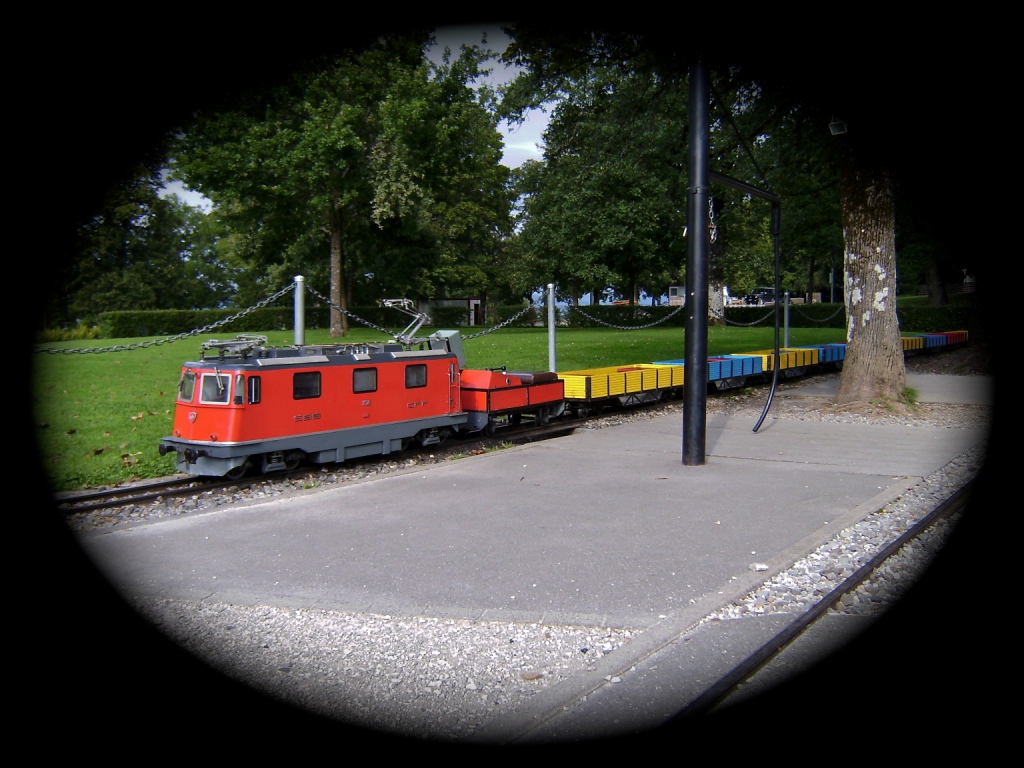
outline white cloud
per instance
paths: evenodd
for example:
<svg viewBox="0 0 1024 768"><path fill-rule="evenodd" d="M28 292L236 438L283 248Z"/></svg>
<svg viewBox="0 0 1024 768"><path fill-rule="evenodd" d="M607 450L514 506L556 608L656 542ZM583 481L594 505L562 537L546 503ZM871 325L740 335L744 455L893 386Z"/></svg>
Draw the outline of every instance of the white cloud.
<svg viewBox="0 0 1024 768"><path fill-rule="evenodd" d="M548 115L542 110L530 110L521 124L513 125L503 122L498 126L504 137L504 149L503 162L514 169L528 159L542 160L543 133L548 123ZM501 29L501 24L490 23L477 26L471 25L452 26L439 28L434 34L438 44L427 56L434 61L440 61L443 50L447 46L456 56L462 45L479 45L485 35L488 48L497 54L503 53L511 40ZM494 87L505 85L516 76L518 68L491 61L492 73L485 79L486 83Z"/></svg>

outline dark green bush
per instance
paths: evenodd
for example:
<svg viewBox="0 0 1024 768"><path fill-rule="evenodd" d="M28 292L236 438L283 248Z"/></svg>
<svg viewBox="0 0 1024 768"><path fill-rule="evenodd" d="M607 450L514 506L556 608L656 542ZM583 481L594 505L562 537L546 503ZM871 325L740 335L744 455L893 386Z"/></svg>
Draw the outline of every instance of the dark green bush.
<svg viewBox="0 0 1024 768"><path fill-rule="evenodd" d="M429 313L432 327L447 329L468 325L469 319L468 308L457 306L437 306L429 309Z"/></svg>
<svg viewBox="0 0 1024 768"><path fill-rule="evenodd" d="M951 304L943 306L926 306L916 305L899 307L898 312L901 331L915 333L939 332L959 330L969 330L973 325L975 310L973 305L961 304Z"/></svg>

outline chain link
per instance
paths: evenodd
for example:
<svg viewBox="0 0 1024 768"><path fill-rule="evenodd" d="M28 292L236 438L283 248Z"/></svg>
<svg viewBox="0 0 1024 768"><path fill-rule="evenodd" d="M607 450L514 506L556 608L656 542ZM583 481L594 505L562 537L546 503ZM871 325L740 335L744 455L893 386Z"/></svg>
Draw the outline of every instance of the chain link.
<svg viewBox="0 0 1024 768"><path fill-rule="evenodd" d="M463 340L467 340L483 336L498 330L507 326L519 319L532 309L534 308L534 305L528 305L524 309L497 325L496 325L489 329L470 335L463 337Z"/></svg>
<svg viewBox="0 0 1024 768"><path fill-rule="evenodd" d="M820 319L812 317L799 308L801 305L789 304L790 308L802 315L806 319L812 322L821 323L827 323L836 317L846 309L842 306L835 312L827 318ZM742 327L748 327L759 324L768 318L775 311L773 309L759 319L749 323L742 323L726 319L726 324Z"/></svg>
<svg viewBox="0 0 1024 768"><path fill-rule="evenodd" d="M380 332L393 336L393 337L398 335L391 330L376 325L336 305L328 299L317 292L313 289L307 288L309 292L331 307L364 325ZM473 334L461 337L465 340L473 339L493 332L505 327L516 321L529 311L534 308L533 305L529 305L522 310L501 323L489 329Z"/></svg>
<svg viewBox="0 0 1024 768"><path fill-rule="evenodd" d="M335 304L329 299L307 285L307 291L323 302L329 307L341 313L365 326L373 329L393 337L397 337L397 333L393 331L375 324L362 318L355 314Z"/></svg>
<svg viewBox="0 0 1024 768"><path fill-rule="evenodd" d="M104 347L68 348L58 348L35 346L33 351L38 353L59 354L83 354L128 351L135 349L152 347L172 343L206 333L239 319L267 306L296 288L293 282L275 294L240 312L204 327L163 339L147 341L136 344Z"/></svg>
<svg viewBox="0 0 1024 768"><path fill-rule="evenodd" d="M640 330L650 328L662 324L683 310L683 306L678 307L673 311L661 319L645 325L635 326L623 326L617 325L603 321L597 318L592 317L575 305L569 305L570 309L574 310L591 321L618 330Z"/></svg>
<svg viewBox="0 0 1024 768"><path fill-rule="evenodd" d="M774 313L774 308L766 313L763 317L748 323L743 323L729 320L728 318L725 318L726 324L741 327L749 327L760 324Z"/></svg>
<svg viewBox="0 0 1024 768"><path fill-rule="evenodd" d="M713 198L709 197L708 201L709 209L709 230L710 242L713 243L717 240L717 227L714 220Z"/></svg>
<svg viewBox="0 0 1024 768"><path fill-rule="evenodd" d="M840 306L833 314L826 318L820 319L811 317L804 312L798 307L801 305L795 305L791 304L790 306L794 309L806 319L812 322L824 323L830 321L836 317L841 313L845 311L845 306Z"/></svg>

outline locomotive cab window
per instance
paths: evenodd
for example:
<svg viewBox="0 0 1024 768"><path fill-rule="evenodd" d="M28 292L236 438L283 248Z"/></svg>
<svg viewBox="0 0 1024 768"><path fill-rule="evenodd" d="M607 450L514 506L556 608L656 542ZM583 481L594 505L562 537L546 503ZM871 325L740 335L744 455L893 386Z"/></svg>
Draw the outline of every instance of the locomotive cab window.
<svg viewBox="0 0 1024 768"><path fill-rule="evenodd" d="M210 404L223 403L228 403L230 390L231 379L229 375L209 374L202 374L201 380L200 399L200 403Z"/></svg>
<svg viewBox="0 0 1024 768"><path fill-rule="evenodd" d="M294 399L307 399L320 397L321 391L321 375L319 371L295 373L293 379L293 395Z"/></svg>
<svg viewBox="0 0 1024 768"><path fill-rule="evenodd" d="M357 369L353 370L353 393L374 392L377 390L377 368L365 368L363 369Z"/></svg>
<svg viewBox="0 0 1024 768"><path fill-rule="evenodd" d="M407 365L405 372L406 388L414 388L425 387L427 384L427 367L425 364Z"/></svg>
<svg viewBox="0 0 1024 768"><path fill-rule="evenodd" d="M245 376L242 374L236 374L235 379L235 389L234 402L236 405L240 405L244 404L244 399L246 391L245 382Z"/></svg>
<svg viewBox="0 0 1024 768"><path fill-rule="evenodd" d="M250 376L248 380L248 402L251 404L258 404L261 400L261 376Z"/></svg>
<svg viewBox="0 0 1024 768"><path fill-rule="evenodd" d="M196 381L196 373L189 371L183 373L179 382L178 393L178 400L185 402L191 402L194 394Z"/></svg>

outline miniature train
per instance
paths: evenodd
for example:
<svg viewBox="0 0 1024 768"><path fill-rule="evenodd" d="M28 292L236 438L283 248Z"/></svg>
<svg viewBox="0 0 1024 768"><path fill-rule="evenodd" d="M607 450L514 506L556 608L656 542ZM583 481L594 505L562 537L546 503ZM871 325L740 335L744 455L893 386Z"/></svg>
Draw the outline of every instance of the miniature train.
<svg viewBox="0 0 1024 768"><path fill-rule="evenodd" d="M268 346L265 336L242 335L233 340L204 342L199 360L184 363L179 381L172 435L160 441L160 454L176 453L176 470L191 475L241 477L250 471L268 472L296 468L300 463L323 464L400 451L415 443L423 447L439 443L453 433L493 433L499 428L520 423L525 418L541 425L564 414L577 415L612 405L628 405L682 395L684 360L666 360L561 373L466 369L461 337L457 331L438 331L415 344L398 341L375 344ZM774 370L775 350L709 357L707 385L715 391L740 387ZM840 369L846 352L844 343L780 349L779 376L802 376L815 370ZM965 330L936 334L904 335L903 346L908 354L967 342Z"/></svg>

